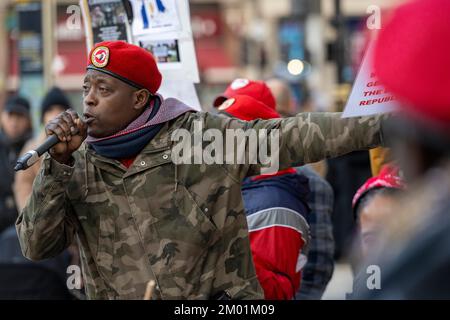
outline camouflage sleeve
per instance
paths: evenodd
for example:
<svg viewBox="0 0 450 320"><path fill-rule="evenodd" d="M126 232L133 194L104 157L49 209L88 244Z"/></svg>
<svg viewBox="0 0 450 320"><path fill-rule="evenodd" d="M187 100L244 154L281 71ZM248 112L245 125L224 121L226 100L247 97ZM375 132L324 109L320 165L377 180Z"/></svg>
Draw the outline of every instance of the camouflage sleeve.
<svg viewBox="0 0 450 320"><path fill-rule="evenodd" d="M270 120L258 120L247 122L229 118L209 115L205 119L205 127L210 128L218 127L222 132L225 140L229 140L226 131L231 128L232 134L239 135L235 132L241 128L244 132L249 129L254 129L258 137L257 152L251 140L252 134L247 132L244 144L245 155L249 157L242 165L236 157L234 164L224 161L230 171L234 172L241 180L247 176L252 176L271 173L290 167L299 166L308 163L316 162L326 158L337 157L353 151L370 149L382 145L382 124L384 116L363 117L355 118L341 118L341 113L301 113L294 117ZM239 156L243 155L243 150L238 150L237 142L233 152Z"/></svg>
<svg viewBox="0 0 450 320"><path fill-rule="evenodd" d="M58 163L47 154L44 160L39 173L34 181L32 193L24 209L23 209L16 222L16 227L22 252L24 256L32 260L40 260L50 258L59 254L72 243L75 234L76 224L70 204L66 199L65 190L75 168Z"/></svg>

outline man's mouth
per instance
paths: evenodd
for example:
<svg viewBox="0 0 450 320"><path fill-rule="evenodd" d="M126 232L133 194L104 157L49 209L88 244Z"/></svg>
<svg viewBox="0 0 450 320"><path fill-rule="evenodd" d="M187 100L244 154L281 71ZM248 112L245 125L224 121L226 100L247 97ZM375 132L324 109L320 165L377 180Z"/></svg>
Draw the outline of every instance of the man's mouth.
<svg viewBox="0 0 450 320"><path fill-rule="evenodd" d="M83 115L84 121L87 125L90 125L94 120L95 122L95 117L92 115L88 113L84 113Z"/></svg>

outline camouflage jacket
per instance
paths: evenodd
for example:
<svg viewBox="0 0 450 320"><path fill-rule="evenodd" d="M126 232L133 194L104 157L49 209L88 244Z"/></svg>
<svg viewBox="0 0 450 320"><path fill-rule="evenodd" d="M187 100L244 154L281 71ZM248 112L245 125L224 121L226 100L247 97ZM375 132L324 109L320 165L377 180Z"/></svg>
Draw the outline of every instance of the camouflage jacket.
<svg viewBox="0 0 450 320"><path fill-rule="evenodd" d="M32 194L16 223L23 254L34 261L55 256L71 244L75 235L79 244L85 285L88 297L92 299L142 299L148 281L152 279L157 283L154 299L210 299L223 292L233 299L263 299L263 294L256 277L249 243L246 219L241 194L241 181L246 177L260 174L260 164L173 164L171 150L174 145L171 136L177 128L193 132L195 122L200 122L205 130L212 128L224 134L226 129L265 129L271 132L276 129L280 132L280 169L341 155L359 149L367 149L380 145L382 139L380 117L343 119L339 113L305 113L291 118L246 122L226 117L204 113L189 112L167 123L137 157L129 169L118 161L100 156L86 146L74 153L74 166L63 165L46 156L41 169L34 183Z"/></svg>

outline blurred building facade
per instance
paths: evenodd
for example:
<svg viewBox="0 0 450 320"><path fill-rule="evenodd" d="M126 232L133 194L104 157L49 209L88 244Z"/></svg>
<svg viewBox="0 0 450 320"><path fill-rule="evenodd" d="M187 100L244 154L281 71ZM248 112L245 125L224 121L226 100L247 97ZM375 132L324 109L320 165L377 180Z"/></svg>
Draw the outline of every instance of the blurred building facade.
<svg viewBox="0 0 450 320"><path fill-rule="evenodd" d="M208 108L213 96L224 89L224 85L237 77L245 77L261 79L276 76L289 81L299 103L304 103L308 98L320 110L340 109L346 98L358 68L363 53L366 22L372 13L373 6L382 10L394 5L395 0L255 0L191 0L191 12L196 40L196 46L202 78L202 84L198 86L204 107ZM303 71L297 76L298 70L288 70L289 62L297 59L303 62ZM336 14L340 11L340 19Z"/></svg>
<svg viewBox="0 0 450 320"><path fill-rule="evenodd" d="M203 106L208 111L215 95L221 92L230 81L237 77L264 79L274 76L283 78L290 82L299 104L310 98L317 109L325 110L334 109L337 101L344 100L354 76L363 45L362 36L365 22L370 13L368 9L374 5L385 8L393 4L390 0L190 0L192 25L202 82L196 86ZM75 28L74 13L78 0L1 0L0 7L0 91L3 95L18 91L33 99L33 104L37 105L47 88L56 84L69 92L75 105L81 107L80 88L84 71L86 50L83 26ZM289 67L291 61L298 62ZM335 16L339 10L340 16Z"/></svg>

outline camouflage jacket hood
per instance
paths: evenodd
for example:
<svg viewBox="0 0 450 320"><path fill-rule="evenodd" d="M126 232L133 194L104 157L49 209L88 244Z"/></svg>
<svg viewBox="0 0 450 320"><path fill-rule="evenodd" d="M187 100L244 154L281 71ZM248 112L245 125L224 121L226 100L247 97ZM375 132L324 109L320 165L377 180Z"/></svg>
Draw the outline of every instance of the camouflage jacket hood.
<svg viewBox="0 0 450 320"><path fill-rule="evenodd" d="M339 114L301 114L294 118L247 122L199 112L188 112L166 123L158 134L137 157L129 170L118 161L99 156L89 149L82 148L74 154L74 167L59 164L47 155L40 172L35 181L32 195L17 221L17 228L23 253L28 258L37 260L55 256L71 243L75 235L79 243L84 280L88 297L94 299L142 299L147 282L152 279L158 284L153 298L164 299L210 299L224 292L233 299L263 299L263 294L255 274L248 237L247 224L241 197L241 181L246 177L260 174L261 165L255 164L173 164L171 151L174 146L171 136L176 129L184 129L191 133L195 131L195 122L200 122L205 129L214 129L224 133L226 129L280 130L280 169L379 145L381 141L380 118L341 119Z"/></svg>

